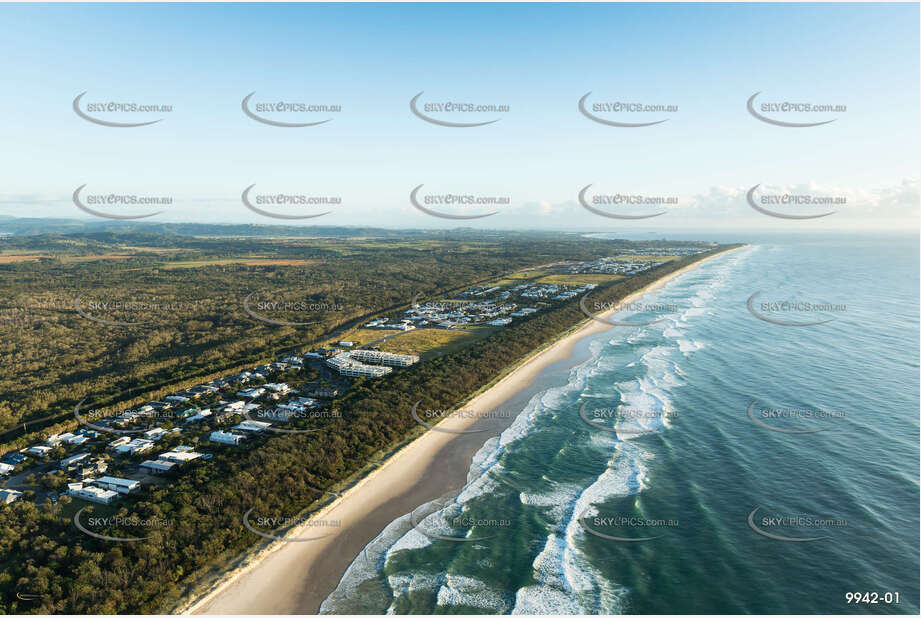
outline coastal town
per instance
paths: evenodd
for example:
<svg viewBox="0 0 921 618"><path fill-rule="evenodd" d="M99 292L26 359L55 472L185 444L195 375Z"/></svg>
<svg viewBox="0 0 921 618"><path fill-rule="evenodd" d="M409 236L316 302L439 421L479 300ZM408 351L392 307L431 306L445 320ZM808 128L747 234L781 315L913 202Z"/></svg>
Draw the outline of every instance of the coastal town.
<svg viewBox="0 0 921 618"><path fill-rule="evenodd" d="M419 361L418 356L348 348L350 342L342 342L341 347L307 352L199 384L129 409L113 410L74 410L81 427L73 431L49 435L42 441L0 457L0 503L8 504L24 498L55 503L61 496L106 505L129 495L140 493L144 485L165 483L221 453L278 431L298 431L292 427L338 416L329 404L350 386L345 378L381 378L397 368L409 367ZM306 382L309 375L318 379Z"/></svg>
<svg viewBox="0 0 921 618"><path fill-rule="evenodd" d="M47 436L44 440L0 457L0 503L8 504L21 499L56 502L62 497L106 505L142 491L145 485L166 483L221 453L277 433L298 431L292 428L336 417L329 404L349 389L352 379L379 379L420 362L420 355L386 352L375 346L361 347L353 341L341 340L331 344L173 392L157 400L117 411L88 409L75 411L80 428ZM361 325L360 330L388 329L400 334L419 329L452 330L474 327L502 327L594 289L596 284L569 285L546 283L525 283L514 285L471 286L446 299L416 303L399 313L376 318Z"/></svg>
<svg viewBox="0 0 921 618"><path fill-rule="evenodd" d="M57 502L61 496L104 505L141 491L146 484L162 484L230 449L336 416L331 403L348 390L355 379L380 379L421 362L420 354L383 351L378 344L413 331L468 332L501 328L592 291L598 284L578 280L579 275L626 277L646 271L676 253L692 255L705 249L634 250L633 254L555 264L522 282L510 279L469 286L443 298L432 300L415 298L405 310L376 316L350 332L387 332L363 345L354 340L340 340L175 392L126 410L74 410L81 427L68 432L54 434L0 458L0 503L8 504L21 499ZM562 283L547 277L571 277Z"/></svg>

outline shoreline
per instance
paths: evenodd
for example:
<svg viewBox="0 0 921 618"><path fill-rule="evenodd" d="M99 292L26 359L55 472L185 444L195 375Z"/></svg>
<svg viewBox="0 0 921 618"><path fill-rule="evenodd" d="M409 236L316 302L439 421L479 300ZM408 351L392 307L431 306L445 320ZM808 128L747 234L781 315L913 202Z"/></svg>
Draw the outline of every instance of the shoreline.
<svg viewBox="0 0 921 618"><path fill-rule="evenodd" d="M288 531L283 538L294 540L329 515L344 524L330 534L309 543L274 541L243 556L238 565L210 585L204 592L187 596L176 606L172 613L257 614L316 613L321 603L335 588L354 557L392 521L433 498L430 492L462 487L469 465L467 453L472 443L481 444L494 434L453 433L430 430L396 449L384 463L358 480L338 497L315 513L304 523ZM551 342L533 351L515 365L510 372L483 387L463 405L464 409L482 412L496 409L531 384L536 376L549 365L570 358L577 342L589 336L609 330L615 326L589 318L567 330ZM617 305L626 305L711 260L748 246L742 245L699 260L664 276L620 300ZM452 415L438 424L438 428L456 432L467 429L479 419ZM455 467L442 465L435 471L434 461L442 463L453 460ZM615 307L598 315L604 318L620 310Z"/></svg>

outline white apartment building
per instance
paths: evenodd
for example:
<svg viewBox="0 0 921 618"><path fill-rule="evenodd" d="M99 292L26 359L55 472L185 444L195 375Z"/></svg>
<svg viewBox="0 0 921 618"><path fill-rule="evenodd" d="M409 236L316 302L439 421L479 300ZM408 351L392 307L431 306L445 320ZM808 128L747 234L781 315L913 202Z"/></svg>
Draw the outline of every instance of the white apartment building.
<svg viewBox="0 0 921 618"><path fill-rule="evenodd" d="M73 483L68 485L67 494L71 496L102 504L107 504L117 497L117 492L110 490L92 486L84 485L81 483Z"/></svg>
<svg viewBox="0 0 921 618"><path fill-rule="evenodd" d="M349 353L343 353L329 358L326 362L327 366L337 370L340 374L349 377L381 377L393 371L390 367L380 366L366 365L351 358Z"/></svg>
<svg viewBox="0 0 921 618"><path fill-rule="evenodd" d="M244 436L221 431L215 431L210 434L209 439L210 441L224 444L237 445L246 437Z"/></svg>
<svg viewBox="0 0 921 618"><path fill-rule="evenodd" d="M122 494L128 494L139 490L141 486L140 482L134 480L108 476L104 476L92 481L94 483L104 488L112 490Z"/></svg>
<svg viewBox="0 0 921 618"><path fill-rule="evenodd" d="M373 350L358 349L351 352L350 357L359 361L372 364L399 367L407 367L419 362L419 357L415 355L403 354L398 354Z"/></svg>

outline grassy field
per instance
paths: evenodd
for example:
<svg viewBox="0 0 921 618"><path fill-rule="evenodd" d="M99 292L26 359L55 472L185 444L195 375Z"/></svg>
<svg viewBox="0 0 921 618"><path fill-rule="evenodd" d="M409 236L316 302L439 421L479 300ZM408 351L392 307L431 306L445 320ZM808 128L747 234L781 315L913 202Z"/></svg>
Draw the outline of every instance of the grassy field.
<svg viewBox="0 0 921 618"><path fill-rule="evenodd" d="M558 284L578 286L591 283L598 284L614 281L625 277L621 275L611 274L578 273L576 274L555 274L547 275L539 279L534 283L549 284Z"/></svg>
<svg viewBox="0 0 921 618"><path fill-rule="evenodd" d="M355 347L359 347L386 336L402 333L403 331L392 329L377 329L353 328L340 335L322 340L319 344L320 347L338 347L338 341L351 341L355 343Z"/></svg>
<svg viewBox="0 0 921 618"><path fill-rule="evenodd" d="M649 256L627 255L622 255L614 257L616 260L623 261L641 261L662 262L671 261L679 258L677 256Z"/></svg>
<svg viewBox="0 0 921 618"><path fill-rule="evenodd" d="M417 354L424 360L455 351L470 345L494 332L499 327L473 327L466 329L419 329L411 331L380 344L381 350L394 353Z"/></svg>
<svg viewBox="0 0 921 618"><path fill-rule="evenodd" d="M317 260L294 259L289 259L265 257L242 257L238 258L212 259L167 262L159 266L166 270L203 267L219 265L239 264L249 266L292 266L309 265L317 263Z"/></svg>

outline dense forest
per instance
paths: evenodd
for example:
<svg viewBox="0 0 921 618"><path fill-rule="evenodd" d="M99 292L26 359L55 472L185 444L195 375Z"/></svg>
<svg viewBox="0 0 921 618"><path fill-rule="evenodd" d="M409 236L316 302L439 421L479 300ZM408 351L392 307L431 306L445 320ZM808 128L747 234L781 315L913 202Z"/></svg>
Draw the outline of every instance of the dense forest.
<svg viewBox="0 0 921 618"><path fill-rule="evenodd" d="M47 309L50 319L11 329L3 337L2 359L16 370L6 372L2 388L7 423L69 406L88 394L111 393L181 377L258 357L265 360L281 347L298 345L356 316L407 303L415 292L433 293L519 268L572 258L588 259L613 252L616 242L568 239L533 241L498 238L491 240L416 244L326 240L307 243L253 242L245 253L311 261L310 265L268 266L229 264L168 270L162 264L190 260L190 256L143 255L116 261L67 262L63 259L0 265L7 303L34 303L90 291L156 290L160 296L204 301L191 313L172 316L151 328L122 330L93 323L66 309ZM169 611L200 580L263 539L243 527L243 514L249 510L293 517L315 509L330 498L323 490L336 487L421 430L408 412L418 398L426 408L448 409L459 405L523 357L586 319L576 299L517 322L478 343L394 373L383 380L358 380L346 395L331 404L339 416L327 420L316 433L275 436L243 445L164 484L146 487L141 496L109 508L116 516L169 522L140 542L113 543L80 534L73 525L70 498L38 505L22 500L0 509L0 611L11 613L141 613ZM305 328L273 327L255 322L238 308L240 295L261 286L300 292L310 298L333 300L348 309L320 324ZM614 302L659 277L710 254L704 253L665 263L655 269L596 289L595 299ZM233 256L223 241L195 240L184 250L211 256ZM32 595L32 600L17 600L17 591Z"/></svg>
<svg viewBox="0 0 921 618"><path fill-rule="evenodd" d="M1 251L54 256L22 261L0 261L0 364L9 369L0 378L0 434L29 420L62 418L85 396L101 402L239 367L312 342L363 316L408 304L415 294L431 295L521 268L566 259L593 259L630 243L516 234L472 236L461 234L464 240L298 239L275 240L199 238L106 232L66 236L10 237L0 240ZM303 311L272 310L266 317L279 321L311 324L300 326L269 324L254 319L244 311L243 301L253 292L253 302L303 303L313 310ZM76 300L87 315L123 325L113 325L90 320L74 310ZM96 308L120 301L127 309Z"/></svg>

